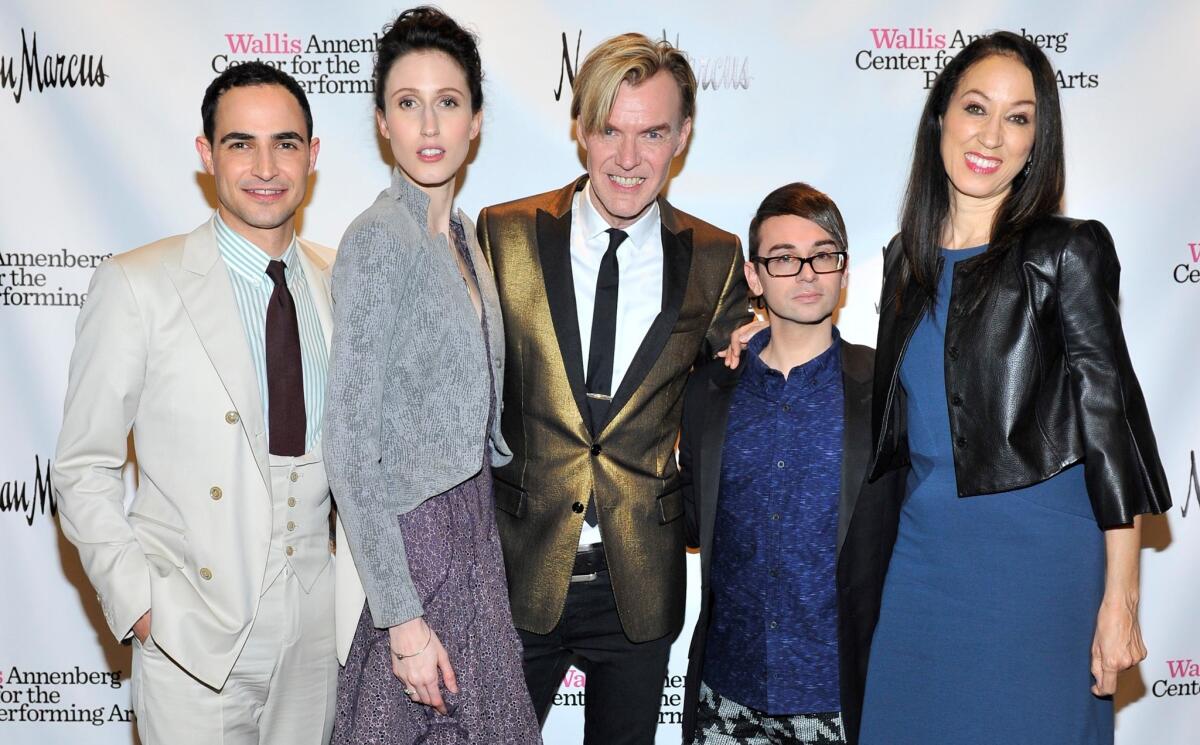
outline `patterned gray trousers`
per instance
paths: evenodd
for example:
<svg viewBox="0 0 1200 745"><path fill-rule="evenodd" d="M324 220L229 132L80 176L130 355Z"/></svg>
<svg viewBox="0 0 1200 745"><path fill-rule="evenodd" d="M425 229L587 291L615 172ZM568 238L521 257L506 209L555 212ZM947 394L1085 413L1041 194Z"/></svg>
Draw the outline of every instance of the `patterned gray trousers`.
<svg viewBox="0 0 1200 745"><path fill-rule="evenodd" d="M744 706L720 695L701 682L695 734L692 745L764 745L837 744L846 743L840 712L804 714L786 716L772 716Z"/></svg>

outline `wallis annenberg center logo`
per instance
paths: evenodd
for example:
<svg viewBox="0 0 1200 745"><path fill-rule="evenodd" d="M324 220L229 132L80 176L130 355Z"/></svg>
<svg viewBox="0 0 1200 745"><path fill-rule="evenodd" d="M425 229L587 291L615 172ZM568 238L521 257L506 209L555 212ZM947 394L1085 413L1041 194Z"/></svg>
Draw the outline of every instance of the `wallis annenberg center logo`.
<svg viewBox="0 0 1200 745"><path fill-rule="evenodd" d="M374 88L371 73L372 57L379 41L378 33L357 37L321 37L315 34L298 34L274 29L263 31L239 29L222 35L219 50L207 60L212 73L220 73L233 66L252 61L265 63L292 75L308 94L370 94Z"/></svg>
<svg viewBox="0 0 1200 745"><path fill-rule="evenodd" d="M1173 272L1173 278L1176 283L1183 284L1200 284L1200 242L1188 242L1187 247L1187 257L1189 261L1175 265Z"/></svg>
<svg viewBox="0 0 1200 745"><path fill-rule="evenodd" d="M110 76L105 72L103 55L88 53L60 53L56 50L39 50L36 31L27 36L26 29L20 28L20 55L11 55L0 52L0 88L11 90L14 101L19 104L27 92L41 92L53 88L102 87Z"/></svg>
<svg viewBox="0 0 1200 745"><path fill-rule="evenodd" d="M936 28L928 26L874 27L868 29L869 44L855 52L854 63L858 70L873 72L888 72L905 71L919 74L925 89L929 89L939 73L959 51L984 34L971 32L960 28ZM1018 33L1049 54L1059 56L1069 52L1070 31L1058 29L1028 29L1022 26ZM1056 79L1060 89L1092 89L1100 86L1100 74L1087 70L1072 71L1059 59L1051 58L1056 70Z"/></svg>

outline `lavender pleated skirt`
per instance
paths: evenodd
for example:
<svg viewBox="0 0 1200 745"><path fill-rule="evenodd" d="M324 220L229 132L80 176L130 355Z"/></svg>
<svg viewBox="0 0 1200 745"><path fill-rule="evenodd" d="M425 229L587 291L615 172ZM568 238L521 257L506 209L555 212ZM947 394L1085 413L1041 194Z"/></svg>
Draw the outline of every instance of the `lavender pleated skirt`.
<svg viewBox="0 0 1200 745"><path fill-rule="evenodd" d="M425 611L425 619L446 648L461 691L456 696L441 688L450 713L444 717L426 705L411 703L392 671L388 631L374 628L369 612L364 606L347 663L339 675L333 745L449 745L453 744L526 745L542 742L523 675L521 643L513 627L502 556L495 522L491 470L486 466L476 476L399 517L410 571Z"/></svg>

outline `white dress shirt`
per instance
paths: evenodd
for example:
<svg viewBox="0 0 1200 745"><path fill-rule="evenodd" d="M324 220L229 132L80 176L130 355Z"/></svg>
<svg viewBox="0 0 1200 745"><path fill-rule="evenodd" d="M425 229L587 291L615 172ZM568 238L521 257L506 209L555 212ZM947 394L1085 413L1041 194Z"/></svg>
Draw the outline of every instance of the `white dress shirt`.
<svg viewBox="0 0 1200 745"><path fill-rule="evenodd" d="M655 202L636 222L624 229L628 236L616 249L619 279L611 393L615 394L639 346L662 307L663 253L659 205ZM573 282L579 326L583 369L587 373L597 279L602 259L608 248L610 226L592 204L589 184L576 194L572 206L570 247ZM584 521L580 538L580 546L601 542L599 527L591 527Z"/></svg>

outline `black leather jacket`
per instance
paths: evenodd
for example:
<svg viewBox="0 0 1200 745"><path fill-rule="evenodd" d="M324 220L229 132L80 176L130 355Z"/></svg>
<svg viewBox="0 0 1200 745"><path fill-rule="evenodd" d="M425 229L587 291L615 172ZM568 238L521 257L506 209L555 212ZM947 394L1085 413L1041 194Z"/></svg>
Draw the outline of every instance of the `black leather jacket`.
<svg viewBox="0 0 1200 745"><path fill-rule="evenodd" d="M1118 312L1119 264L1110 234L1099 222L1053 217L1037 222L1003 260L998 283L974 311L968 313L953 299L971 288L976 258L956 263L945 343L945 377L958 495L962 497L1006 491L1038 483L1079 462L1084 462L1086 485L1098 524L1104 528L1131 523L1136 514L1164 511L1172 505L1146 406L1129 357ZM901 299L896 297L901 253L897 236L886 249L873 394L873 432L875 447L870 479L909 462L905 394L897 379L905 348L929 304L912 282Z"/></svg>

